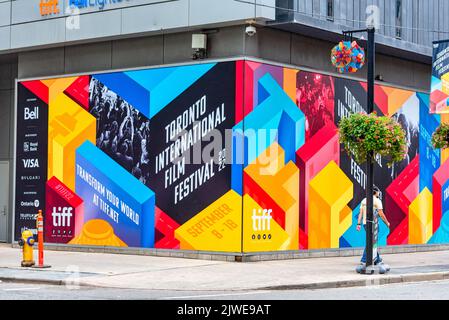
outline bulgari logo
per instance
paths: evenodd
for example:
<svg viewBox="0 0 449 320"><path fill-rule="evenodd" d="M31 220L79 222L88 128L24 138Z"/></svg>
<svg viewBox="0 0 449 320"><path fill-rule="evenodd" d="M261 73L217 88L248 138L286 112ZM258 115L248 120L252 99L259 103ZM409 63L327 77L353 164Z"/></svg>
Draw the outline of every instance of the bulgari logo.
<svg viewBox="0 0 449 320"><path fill-rule="evenodd" d="M59 6L59 1L57 0L40 0L39 9L40 7L40 15L42 16L55 15L60 13Z"/></svg>

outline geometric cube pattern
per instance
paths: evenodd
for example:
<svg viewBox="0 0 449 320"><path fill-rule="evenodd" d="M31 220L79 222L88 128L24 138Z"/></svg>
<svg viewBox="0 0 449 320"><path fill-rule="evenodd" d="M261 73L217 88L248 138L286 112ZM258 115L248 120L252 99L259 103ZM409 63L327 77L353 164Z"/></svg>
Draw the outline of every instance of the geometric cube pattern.
<svg viewBox="0 0 449 320"><path fill-rule="evenodd" d="M42 175L51 179L47 187L47 217L56 219L46 223L59 224L60 217L75 213L76 228L56 225L54 234L67 232L71 236L60 240L74 244L151 247L165 249L248 252L349 247L362 246L365 242L365 231L356 231L356 223L366 184L364 165L357 165L340 145L337 126L340 119L366 107L366 83L253 61L240 60L225 66L221 62L177 67L167 67L21 82L31 93L48 105L48 143L46 164ZM376 182L381 183L384 211L391 224L389 230L380 220L379 245L440 243L449 241L449 151L433 150L430 136L440 123L449 121L449 115L433 115L430 111L449 113L449 73L438 79L432 79L432 96L387 86L375 86L376 111L399 120L406 131L410 149L406 160L388 169L384 158L378 158L375 165ZM202 171L186 174L183 165L173 167L172 155L177 153L179 144L167 142L167 149L156 157L150 154L161 147L172 133L188 132L181 142L181 149L210 129L203 120L217 120L210 113L216 110L228 122L225 129L233 132L232 144L220 149L220 159ZM165 193L151 191L155 171L164 171ZM185 201L175 216L172 207L160 199L171 199L170 184L177 193L176 201ZM117 136L106 143L111 149L107 154L95 144L112 134ZM187 207L209 197L206 204L194 212L187 212ZM151 129L159 119L165 119L160 131ZM228 86L226 90L215 84L223 76ZM200 122L198 130L189 129L189 120ZM214 186L221 190L225 186L223 192L213 197ZM134 170L125 170L124 163ZM214 180L208 187L203 183ZM93 104L97 107L91 115Z"/></svg>
<svg viewBox="0 0 449 320"><path fill-rule="evenodd" d="M318 175L309 182L309 230L308 245L309 249L328 248L338 248L340 238L352 224L352 210L347 206L348 202L352 200L353 194L353 184L334 161L331 161Z"/></svg>
<svg viewBox="0 0 449 320"><path fill-rule="evenodd" d="M340 163L340 147L338 134L336 126L332 124L321 129L302 147L296 152L296 164L300 171L300 184L303 188L300 193L300 225L302 230L307 234L308 232L308 215L309 187L309 182L325 167L333 160L338 166Z"/></svg>
<svg viewBox="0 0 449 320"><path fill-rule="evenodd" d="M388 244L393 245L407 244L408 236L408 221L409 207L412 202L419 194L419 157L416 157L403 171L388 187L386 191L385 202L387 215L390 223L390 234L388 238Z"/></svg>
<svg viewBox="0 0 449 320"><path fill-rule="evenodd" d="M299 217L298 213L299 201L299 170L292 161L285 164L285 154L283 149L275 142L251 164L245 168L244 179L245 183L244 188L244 194L248 194L253 199L263 208L272 210L273 219L290 237L288 249L293 250L298 249L299 241ZM244 221L252 218L244 215Z"/></svg>
<svg viewBox="0 0 449 320"><path fill-rule="evenodd" d="M409 244L423 244L427 243L433 234L432 225L433 212L432 211L433 206L432 195L426 187L412 203L409 208Z"/></svg>

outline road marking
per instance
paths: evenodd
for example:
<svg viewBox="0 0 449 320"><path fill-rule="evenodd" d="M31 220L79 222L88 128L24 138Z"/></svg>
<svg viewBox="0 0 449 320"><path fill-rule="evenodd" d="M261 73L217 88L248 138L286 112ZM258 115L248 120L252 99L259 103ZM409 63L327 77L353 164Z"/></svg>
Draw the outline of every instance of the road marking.
<svg viewBox="0 0 449 320"><path fill-rule="evenodd" d="M42 288L36 287L32 288L15 288L3 289L3 291L26 291L39 290Z"/></svg>
<svg viewBox="0 0 449 320"><path fill-rule="evenodd" d="M222 294L206 295L186 296L166 297L160 298L163 299L171 300L184 299L205 298L218 297L232 296L251 295L271 293L271 291L257 291L253 292L234 293L230 294Z"/></svg>

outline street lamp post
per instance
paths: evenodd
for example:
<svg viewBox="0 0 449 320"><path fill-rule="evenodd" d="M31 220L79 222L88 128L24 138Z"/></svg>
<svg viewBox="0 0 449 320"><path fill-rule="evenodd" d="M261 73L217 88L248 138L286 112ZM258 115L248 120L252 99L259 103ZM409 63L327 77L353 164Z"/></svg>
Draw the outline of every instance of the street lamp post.
<svg viewBox="0 0 449 320"><path fill-rule="evenodd" d="M361 273L368 274L374 274L373 258L373 222L374 218L373 209L373 194L374 172L374 155L371 151L367 156L367 164L366 199L367 210L366 215L366 267L361 270ZM374 100L375 70L375 27L370 27L366 29L347 31L343 31L343 34L352 36L353 34L358 33L367 32L368 36L367 43L367 58L368 62L367 83L367 113L370 114L374 111Z"/></svg>

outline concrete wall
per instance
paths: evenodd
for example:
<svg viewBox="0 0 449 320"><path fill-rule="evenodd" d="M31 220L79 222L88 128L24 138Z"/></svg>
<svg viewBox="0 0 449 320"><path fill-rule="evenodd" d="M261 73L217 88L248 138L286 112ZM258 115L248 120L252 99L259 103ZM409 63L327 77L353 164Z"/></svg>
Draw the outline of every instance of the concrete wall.
<svg viewBox="0 0 449 320"><path fill-rule="evenodd" d="M9 161L10 165L10 201L8 207L8 223L9 229L8 234L11 235L12 207L13 209L12 202L13 169L14 135L14 90L15 82L14 80L17 76L17 56L0 56L0 161Z"/></svg>
<svg viewBox="0 0 449 320"><path fill-rule="evenodd" d="M149 66L192 61L191 32L170 34L110 41L19 53L18 74L20 78L34 77L117 69ZM222 28L208 35L208 57L212 59L240 56L245 55L327 72L336 73L330 62L330 50L335 44L328 41L319 40L267 27L259 27L256 36L248 37L245 33L245 26L238 26ZM431 66L417 62L409 61L389 56L378 54L376 58L377 64L376 74L381 74L385 82L422 91L428 91L430 87L430 78ZM359 79L366 79L366 67L360 72L353 76Z"/></svg>
<svg viewBox="0 0 449 320"><path fill-rule="evenodd" d="M247 0L243 1L223 0L131 0L109 5L102 10L97 7L78 9L74 12L69 5L69 0L60 0L58 4L59 13L54 13L42 16L40 10L40 0L0 0L0 50L17 50L42 48L54 45L69 45L82 42L114 39L138 35L152 35L170 32L175 32L214 27L240 24L250 19L256 19L261 22L275 19L275 0Z"/></svg>
<svg viewBox="0 0 449 320"><path fill-rule="evenodd" d="M333 0L334 6L334 17L327 17L327 0L277 0L278 12L278 21L295 21L299 23L334 32L338 32L343 29L354 29L365 28L367 17L376 13L371 5L378 7L379 24L378 28L379 36L379 41L387 45L411 51L410 44L416 44L413 50L418 50L425 54L431 54L431 45L433 40L447 39L449 31L449 21L446 16L449 11L449 1L443 0L402 0L402 22L401 29L402 33L400 40L396 40L396 1L390 0Z"/></svg>

